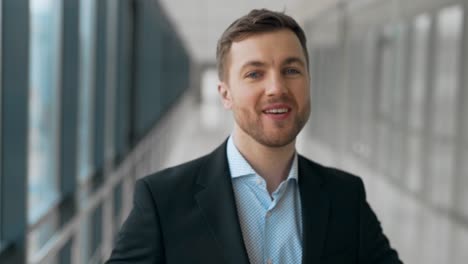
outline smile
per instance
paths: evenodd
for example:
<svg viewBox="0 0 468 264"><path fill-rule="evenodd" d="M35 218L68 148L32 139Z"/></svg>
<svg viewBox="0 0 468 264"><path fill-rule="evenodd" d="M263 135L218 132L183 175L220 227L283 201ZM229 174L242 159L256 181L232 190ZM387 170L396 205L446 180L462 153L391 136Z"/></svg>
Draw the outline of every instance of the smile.
<svg viewBox="0 0 468 264"><path fill-rule="evenodd" d="M288 108L277 108L275 109L270 109L263 111L264 113L269 114L282 114L286 113L290 111Z"/></svg>

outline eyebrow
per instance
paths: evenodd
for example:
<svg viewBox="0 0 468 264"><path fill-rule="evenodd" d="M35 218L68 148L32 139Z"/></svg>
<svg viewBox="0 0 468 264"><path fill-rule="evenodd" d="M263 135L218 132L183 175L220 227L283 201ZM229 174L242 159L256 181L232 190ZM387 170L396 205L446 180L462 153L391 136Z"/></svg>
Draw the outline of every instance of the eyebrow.
<svg viewBox="0 0 468 264"><path fill-rule="evenodd" d="M247 62L243 65L242 66L240 70L240 72L241 72L246 68L250 66L255 67L263 67L267 64L265 63L260 61L252 60Z"/></svg>
<svg viewBox="0 0 468 264"><path fill-rule="evenodd" d="M303 67L305 67L305 64L303 60L298 57L287 57L282 63L283 67L284 65L288 65L296 63L300 64ZM263 67L267 64L263 62L256 60L250 60L252 61L248 61L243 65L242 65L240 70L241 72L246 68L250 66L253 67Z"/></svg>
<svg viewBox="0 0 468 264"><path fill-rule="evenodd" d="M281 64L283 65L287 65L297 63L301 65L303 67L305 67L305 64L303 60L298 57L289 57Z"/></svg>

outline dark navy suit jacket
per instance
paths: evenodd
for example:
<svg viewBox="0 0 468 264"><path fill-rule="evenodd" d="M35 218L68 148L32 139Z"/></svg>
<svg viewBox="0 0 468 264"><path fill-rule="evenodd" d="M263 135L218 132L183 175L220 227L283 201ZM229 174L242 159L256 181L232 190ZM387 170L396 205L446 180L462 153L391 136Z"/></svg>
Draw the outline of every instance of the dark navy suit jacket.
<svg viewBox="0 0 468 264"><path fill-rule="evenodd" d="M226 153L226 142L210 154L190 162L144 177L136 182L133 208L119 233L108 264L126 263L185 264L248 264L249 259L244 245L237 213ZM381 264L400 263L397 252L391 248L376 216L366 201L364 186L360 178L338 170L321 166L299 155L298 163L299 171L299 183L303 220L303 263L320 264L358 264Z"/></svg>

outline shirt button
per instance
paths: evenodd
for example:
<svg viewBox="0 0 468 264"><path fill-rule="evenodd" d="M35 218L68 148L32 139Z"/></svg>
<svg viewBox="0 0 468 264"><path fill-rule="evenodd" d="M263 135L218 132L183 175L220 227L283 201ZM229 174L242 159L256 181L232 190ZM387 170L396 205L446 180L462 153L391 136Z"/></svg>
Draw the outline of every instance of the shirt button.
<svg viewBox="0 0 468 264"><path fill-rule="evenodd" d="M262 180L259 178L257 178L256 182L259 186L260 185L262 184Z"/></svg>
<svg viewBox="0 0 468 264"><path fill-rule="evenodd" d="M266 263L267 264L272 264L274 262L270 259L268 259Z"/></svg>
<svg viewBox="0 0 468 264"><path fill-rule="evenodd" d="M266 214L266 217L270 217L271 216L271 212L269 210Z"/></svg>

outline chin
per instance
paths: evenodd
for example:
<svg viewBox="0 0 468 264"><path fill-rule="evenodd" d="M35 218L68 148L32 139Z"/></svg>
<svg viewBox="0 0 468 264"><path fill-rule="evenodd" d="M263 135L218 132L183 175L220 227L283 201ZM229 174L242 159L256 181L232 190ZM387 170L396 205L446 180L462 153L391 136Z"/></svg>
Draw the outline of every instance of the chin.
<svg viewBox="0 0 468 264"><path fill-rule="evenodd" d="M296 139L296 135L283 135L285 136L281 136L267 137L266 136L254 138L256 141L263 145L268 147L277 148L284 147L292 143Z"/></svg>

